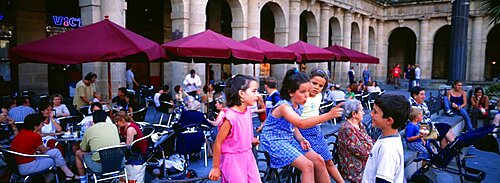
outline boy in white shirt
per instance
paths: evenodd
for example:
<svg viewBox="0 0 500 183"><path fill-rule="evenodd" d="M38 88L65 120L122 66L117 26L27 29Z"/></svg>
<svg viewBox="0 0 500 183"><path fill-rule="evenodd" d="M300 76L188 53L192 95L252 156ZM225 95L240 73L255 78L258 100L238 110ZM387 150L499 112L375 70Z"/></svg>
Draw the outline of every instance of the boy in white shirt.
<svg viewBox="0 0 500 183"><path fill-rule="evenodd" d="M363 175L362 182L365 183L395 183L399 183L406 182L404 178L404 157L401 137L398 132L398 129L404 125L408 118L410 105L404 96L391 94L384 94L376 99L374 107L371 113L372 121L372 126L373 126L382 130L382 134L375 143L370 153Z"/></svg>

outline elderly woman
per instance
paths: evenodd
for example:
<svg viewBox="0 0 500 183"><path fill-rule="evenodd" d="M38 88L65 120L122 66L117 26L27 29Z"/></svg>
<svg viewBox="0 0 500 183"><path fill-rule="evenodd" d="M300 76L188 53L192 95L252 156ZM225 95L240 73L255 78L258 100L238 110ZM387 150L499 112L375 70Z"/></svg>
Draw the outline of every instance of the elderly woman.
<svg viewBox="0 0 500 183"><path fill-rule="evenodd" d="M346 122L342 124L340 131L338 132L339 140L339 157L340 163L338 164L340 172L343 178L352 182L361 182L363 171L371 149L372 149L373 143L371 137L366 132L362 122L364 114L363 108L360 101L351 98L344 103L344 110L346 118Z"/></svg>
<svg viewBox="0 0 500 183"><path fill-rule="evenodd" d="M414 106L420 108L423 112L423 122L427 122L425 123L431 122L431 114L424 99L425 99L425 89L419 86L415 86L410 89L410 96L409 101L411 106ZM450 142L454 141L455 137L455 135L450 131L451 127L449 124L436 122L432 124L434 125L434 126L437 130L439 134L438 138L436 140L440 143L440 147L443 148Z"/></svg>
<svg viewBox="0 0 500 183"><path fill-rule="evenodd" d="M488 96L484 95L484 91L482 87L479 87L475 88L473 96L471 97L472 111L471 110L473 126L475 129L477 126L478 117L484 120L484 122L483 126L485 126L489 124L490 117L489 116L489 100Z"/></svg>

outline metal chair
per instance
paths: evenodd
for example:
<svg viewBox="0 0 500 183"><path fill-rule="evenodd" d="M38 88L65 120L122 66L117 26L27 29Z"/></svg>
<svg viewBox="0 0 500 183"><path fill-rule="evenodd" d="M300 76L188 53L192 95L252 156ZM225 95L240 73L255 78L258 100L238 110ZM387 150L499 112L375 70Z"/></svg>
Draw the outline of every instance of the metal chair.
<svg viewBox="0 0 500 183"><path fill-rule="evenodd" d="M88 174L92 174L95 183L102 181L114 179L121 177L125 177L125 182L128 182L127 172L124 166L125 154L127 147L126 145L115 145L117 146L112 146L98 149L98 150L90 152L90 155L97 153L99 154L101 166L102 166L102 170L99 172L93 170L86 165L85 161L83 161L84 166ZM119 174L123 171L124 173L121 175Z"/></svg>
<svg viewBox="0 0 500 183"><path fill-rule="evenodd" d="M12 175L11 174L9 182L16 182L20 181L25 182L30 182L30 178L36 175L45 174L43 173L50 172L54 174L55 174L55 179L57 183L58 183L58 178L57 169L55 166L55 160L48 155L30 155L9 150L4 149L0 149L2 156L3 160L7 163L7 168L11 171ZM20 156L32 158L42 157L51 158L54 162L54 166L53 166L48 169L38 172L33 173L26 175L22 175L19 171L18 165L15 159L15 156Z"/></svg>
<svg viewBox="0 0 500 183"><path fill-rule="evenodd" d="M372 110L371 105L375 103L375 101L381 93L382 92L372 92L368 95L367 100L367 104L370 111Z"/></svg>

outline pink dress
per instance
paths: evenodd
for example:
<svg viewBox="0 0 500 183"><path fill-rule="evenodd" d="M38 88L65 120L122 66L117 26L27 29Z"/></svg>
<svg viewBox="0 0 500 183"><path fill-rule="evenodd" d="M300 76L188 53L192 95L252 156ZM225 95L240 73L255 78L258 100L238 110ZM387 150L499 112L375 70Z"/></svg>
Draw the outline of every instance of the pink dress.
<svg viewBox="0 0 500 183"><path fill-rule="evenodd" d="M226 110L225 117L228 120L232 127L228 135L221 145L221 159L220 168L222 172L222 182L241 183L248 183L261 182L259 173L256 161L252 152L253 130L251 114L251 107L247 107L246 112L239 112L230 108ZM223 124L221 123L219 127Z"/></svg>

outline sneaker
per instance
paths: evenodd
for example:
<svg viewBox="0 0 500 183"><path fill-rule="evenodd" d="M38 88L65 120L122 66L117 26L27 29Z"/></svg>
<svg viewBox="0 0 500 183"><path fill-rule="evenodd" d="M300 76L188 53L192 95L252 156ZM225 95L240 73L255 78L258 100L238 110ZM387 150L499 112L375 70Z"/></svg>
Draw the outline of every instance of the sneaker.
<svg viewBox="0 0 500 183"><path fill-rule="evenodd" d="M449 116L453 116L454 114L451 110L447 110L449 111L446 111L446 114Z"/></svg>

